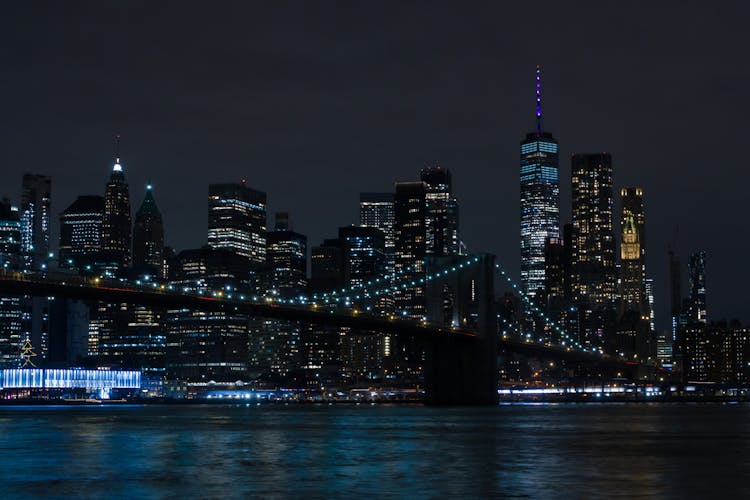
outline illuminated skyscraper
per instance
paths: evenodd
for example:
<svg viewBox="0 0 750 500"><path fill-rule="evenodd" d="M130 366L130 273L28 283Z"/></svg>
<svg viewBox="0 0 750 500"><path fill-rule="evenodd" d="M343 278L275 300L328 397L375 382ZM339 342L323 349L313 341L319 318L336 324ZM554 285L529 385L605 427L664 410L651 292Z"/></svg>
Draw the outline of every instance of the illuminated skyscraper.
<svg viewBox="0 0 750 500"><path fill-rule="evenodd" d="M146 194L140 207L136 214L133 232L133 267L137 272L164 278L164 231L162 217L154 199L150 183L146 188Z"/></svg>
<svg viewBox="0 0 750 500"><path fill-rule="evenodd" d="M521 269L521 281L524 294L534 297L545 285L545 242L549 238L560 239L559 204L558 143L552 135L542 130L541 87L541 70L537 65L536 76L536 130L527 134L520 147L521 160L520 165Z"/></svg>
<svg viewBox="0 0 750 500"><path fill-rule="evenodd" d="M385 267L387 275L392 276L395 266L394 217L394 193L360 193L360 226L373 227L380 229L385 234L385 250L386 260Z"/></svg>
<svg viewBox="0 0 750 500"><path fill-rule="evenodd" d="M396 186L394 201L395 253L395 271L399 279L406 283L417 282L424 276L424 261L426 254L426 184L422 182L398 182ZM419 284L398 289L395 298L396 313L414 319L422 320L425 314L424 293L424 286Z"/></svg>
<svg viewBox="0 0 750 500"><path fill-rule="evenodd" d="M426 217L425 221L426 241L426 251L427 255L444 256L458 255L460 246L459 233L458 202L452 193L452 180L450 170L436 166L421 169L421 179L426 185Z"/></svg>
<svg viewBox="0 0 750 500"><path fill-rule="evenodd" d="M607 343L612 348L616 292L615 247L612 218L613 200L612 186L613 182L611 155L604 154L576 154L572 156L572 216L573 220L572 249L572 293L579 310L580 326L583 343L602 349Z"/></svg>
<svg viewBox="0 0 750 500"><path fill-rule="evenodd" d="M212 248L229 250L247 259L249 264L262 267L266 261L266 193L247 187L244 179L241 183L211 184L209 188L208 205L208 245Z"/></svg>
<svg viewBox="0 0 750 500"><path fill-rule="evenodd" d="M22 311L20 298L13 296L0 296L0 368L10 368L19 366L20 356L23 339L21 333L21 317ZM20 269L22 263L21 240L21 227L20 216L18 208L11 205L7 199L2 199L0 203L0 267L5 270L14 269Z"/></svg>
<svg viewBox="0 0 750 500"><path fill-rule="evenodd" d="M263 279L263 293L280 296L288 299L297 297L306 290L307 282L307 237L290 229L288 213L284 212L276 213L276 222L273 231L267 232L266 268L262 271Z"/></svg>
<svg viewBox="0 0 750 500"><path fill-rule="evenodd" d="M50 214L51 180L49 176L34 174L24 174L22 181L21 218L22 249L25 269L41 269L47 261L50 245Z"/></svg>
<svg viewBox="0 0 750 500"><path fill-rule="evenodd" d="M84 195L79 197L60 214L59 255L60 266L81 271L90 271L94 269L96 262L100 259L104 200L103 196Z"/></svg>
<svg viewBox="0 0 750 500"><path fill-rule="evenodd" d="M690 299L690 322L708 324L708 320L706 302L706 254L703 250L691 254L689 261Z"/></svg>
<svg viewBox="0 0 750 500"><path fill-rule="evenodd" d="M109 181L106 186L104 201L104 211L102 227L102 256L110 273L131 265L131 211L128 185L125 178L123 169L118 152Z"/></svg>

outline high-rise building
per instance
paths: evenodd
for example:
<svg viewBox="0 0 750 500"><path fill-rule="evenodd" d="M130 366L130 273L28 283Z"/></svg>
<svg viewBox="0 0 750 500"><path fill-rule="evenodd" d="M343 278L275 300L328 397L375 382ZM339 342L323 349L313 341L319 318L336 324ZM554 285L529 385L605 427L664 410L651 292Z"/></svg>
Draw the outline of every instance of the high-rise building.
<svg viewBox="0 0 750 500"><path fill-rule="evenodd" d="M690 295L690 320L695 323L699 323L708 324L708 319L706 303L706 254L703 250L694 253L690 256L689 263Z"/></svg>
<svg viewBox="0 0 750 500"><path fill-rule="evenodd" d="M9 368L18 366L20 362L20 356L23 339L21 333L21 320L22 310L20 297L11 296L0 296L0 367ZM3 271L20 269L22 264L21 227L20 216L18 208L11 205L7 199L2 199L0 203L0 267Z"/></svg>
<svg viewBox="0 0 750 500"><path fill-rule="evenodd" d="M173 384L190 383L223 382L241 380L246 375L249 360L248 351L249 320L247 316L230 312L215 312L193 311L178 308L168 310L166 314L166 365L167 377ZM247 259L230 250L205 248L181 251L173 260L170 266L171 273L170 280L176 287L201 291L223 289L242 291L248 288Z"/></svg>
<svg viewBox="0 0 750 500"><path fill-rule="evenodd" d="M424 286L417 283L424 275L424 261L427 249L426 242L426 184L422 182L398 182L396 186L394 201L395 269L398 280L407 283L417 282L416 285L409 285L405 288L399 288L395 296L395 306L397 314L414 319L422 320L425 314L424 293Z"/></svg>
<svg viewBox="0 0 750 500"><path fill-rule="evenodd" d="M615 341L614 335L616 287L615 244L612 219L613 201L612 185L613 181L611 155L604 154L573 154L572 159L572 216L573 220L572 249L572 294L579 311L579 324L581 340L587 345L597 348L613 348Z"/></svg>
<svg viewBox="0 0 750 500"><path fill-rule="evenodd" d="M638 311L644 314L648 313L648 305L645 293L645 281L646 277L645 266L645 217L642 188L637 187L630 187L621 189L621 215L620 219L621 237L621 248L620 257L622 278L621 301L621 311Z"/></svg>
<svg viewBox="0 0 750 500"><path fill-rule="evenodd" d="M348 226L339 228L339 239L343 250L345 286L350 287L362 287L367 281L383 277L385 273L385 235L380 229L373 227Z"/></svg>
<svg viewBox="0 0 750 500"><path fill-rule="evenodd" d="M426 184L422 182L400 182L396 185L394 205L395 251L395 279L407 285L403 288L399 286L394 297L395 313L405 318L416 320L422 320L426 317L425 286L419 282L425 276L426 240ZM413 340L401 338L393 338L393 344L388 347L393 361L388 362L389 376L408 382L414 382L423 372L424 350Z"/></svg>
<svg viewBox="0 0 750 500"><path fill-rule="evenodd" d="M536 76L536 130L528 133L520 145L520 183L521 281L523 292L533 298L539 291L543 291L545 284L545 266L544 255L545 241L549 238L559 239L560 235L559 202L558 149L557 140L548 132L544 132L542 126L541 87L541 70L537 65Z"/></svg>
<svg viewBox="0 0 750 500"><path fill-rule="evenodd" d="M106 186L104 200L104 207L102 227L102 257L106 271L113 274L118 270L131 266L131 213L129 189L119 157L117 157L113 166L109 181Z"/></svg>
<svg viewBox="0 0 750 500"><path fill-rule="evenodd" d="M137 272L165 278L164 245L164 230L162 217L153 197L152 187L149 183L146 188L144 199L136 215L133 230L133 267Z"/></svg>
<svg viewBox="0 0 750 500"><path fill-rule="evenodd" d="M440 256L447 256L458 255L460 250L458 202L452 192L452 179L450 171L439 166L422 168L420 176L426 187L426 216L425 221L426 243L426 254Z"/></svg>
<svg viewBox="0 0 750 500"><path fill-rule="evenodd" d="M50 210L51 188L51 180L49 176L34 174L24 174L22 181L21 214L21 226L22 248L25 269L32 269L36 270L46 267L50 245L50 232L51 220Z"/></svg>
<svg viewBox="0 0 750 500"><path fill-rule="evenodd" d="M394 193L360 193L360 226L375 227L381 230L385 236L386 274L392 277L395 266L395 247L394 224Z"/></svg>
<svg viewBox="0 0 750 500"><path fill-rule="evenodd" d="M679 319L682 312L683 297L682 296L682 282L681 275L682 269L679 258L675 253L671 245L668 250L669 260L670 284L670 304L671 326L671 339L673 343L677 343L679 339Z"/></svg>
<svg viewBox="0 0 750 500"><path fill-rule="evenodd" d="M266 193L247 187L245 179L240 183L211 184L209 188L208 203L208 244L211 248L229 250L247 259L249 264L253 266L263 266L266 261Z"/></svg>
<svg viewBox="0 0 750 500"><path fill-rule="evenodd" d="M263 292L272 295L276 295L286 298L293 298L305 292L307 284L307 237L290 229L288 213L284 212L276 213L276 221L274 230L267 233L266 268L262 271Z"/></svg>
<svg viewBox="0 0 750 500"><path fill-rule="evenodd" d="M311 267L310 292L329 292L340 288L344 286L344 268L343 251L340 240L336 239L325 239L321 245L313 247L311 251Z"/></svg>
<svg viewBox="0 0 750 500"><path fill-rule="evenodd" d="M102 224L104 209L104 200L103 196L88 195L78 196L76 200L63 211L60 216L59 251L59 261L61 267L83 271L92 271L101 259Z"/></svg>

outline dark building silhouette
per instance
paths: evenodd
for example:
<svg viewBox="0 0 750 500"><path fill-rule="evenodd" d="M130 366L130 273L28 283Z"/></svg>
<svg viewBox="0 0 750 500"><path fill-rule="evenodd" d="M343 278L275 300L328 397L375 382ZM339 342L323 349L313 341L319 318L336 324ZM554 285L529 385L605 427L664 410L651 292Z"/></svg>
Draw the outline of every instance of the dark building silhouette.
<svg viewBox="0 0 750 500"><path fill-rule="evenodd" d="M149 275L160 278L165 278L164 239L164 227L162 217L154 200L152 187L149 183L146 188L144 199L136 215L133 230L133 267L139 275Z"/></svg>

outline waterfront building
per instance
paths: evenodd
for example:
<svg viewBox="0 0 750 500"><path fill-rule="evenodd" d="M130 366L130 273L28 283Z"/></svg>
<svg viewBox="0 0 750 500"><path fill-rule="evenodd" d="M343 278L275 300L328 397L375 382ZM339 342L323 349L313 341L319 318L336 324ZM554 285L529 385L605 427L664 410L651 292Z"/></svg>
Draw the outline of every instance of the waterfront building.
<svg viewBox="0 0 750 500"><path fill-rule="evenodd" d="M167 379L174 383L188 382L206 384L210 381L241 381L247 374L248 362L248 339L250 324L247 316L228 312L215 312L193 311L183 308L174 308L166 311L166 350L165 359ZM170 265L170 282L175 288L206 293L214 291L225 293L245 293L250 287L246 258L230 250L204 247L199 249L185 250L177 254Z"/></svg>
<svg viewBox="0 0 750 500"><path fill-rule="evenodd" d="M59 248L58 255L60 267L85 272L93 272L101 260L102 240L102 226L104 214L104 197L95 195L81 195L62 212L59 219Z"/></svg>
<svg viewBox="0 0 750 500"><path fill-rule="evenodd" d="M210 184L208 195L208 245L215 249L225 249L235 253L245 258L250 266L259 267L266 264L266 193L248 187L244 179L239 183Z"/></svg>
<svg viewBox="0 0 750 500"><path fill-rule="evenodd" d="M612 219L613 195L612 191L613 173L611 156L606 153L596 154L574 154L571 159L572 181L572 216L573 220L571 284L572 298L578 310L581 341L588 346L596 348L605 348L610 351L616 349L615 328L616 272L615 267L615 243Z"/></svg>
<svg viewBox="0 0 750 500"><path fill-rule="evenodd" d="M138 276L149 276L161 279L166 278L165 272L166 268L164 254L164 227L162 217L154 199L152 185L148 184L146 188L144 199L136 215L133 230L133 267Z"/></svg>
<svg viewBox="0 0 750 500"><path fill-rule="evenodd" d="M373 313L382 313L390 304L366 299L363 295L356 299L357 288L366 287L368 283L385 276L386 257L385 252L385 234L379 229L374 227L349 226L339 228L339 240L343 251L344 271L344 287L354 289L355 299L348 305L353 309ZM383 363L384 334L357 335L348 328L340 328L340 356L344 377L350 381L379 377Z"/></svg>
<svg viewBox="0 0 750 500"><path fill-rule="evenodd" d="M560 239L558 152L558 142L550 133L543 130L542 123L541 90L541 70L537 65L536 76L536 129L525 136L520 145L520 189L521 283L523 293L533 299L537 293L542 292L545 286L545 242L549 238Z"/></svg>

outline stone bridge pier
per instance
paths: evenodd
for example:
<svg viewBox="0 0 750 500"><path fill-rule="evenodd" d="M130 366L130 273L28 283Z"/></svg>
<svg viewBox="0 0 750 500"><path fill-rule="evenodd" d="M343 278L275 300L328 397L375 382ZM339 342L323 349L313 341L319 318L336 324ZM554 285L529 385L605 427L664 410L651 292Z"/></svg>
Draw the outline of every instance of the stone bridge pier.
<svg viewBox="0 0 750 500"><path fill-rule="evenodd" d="M428 282L425 291L428 322L475 331L477 336L443 334L427 341L425 348L426 353L425 376L426 403L430 405L489 405L497 403L497 321L495 307L494 280L494 256L489 254L476 255L480 260L458 270ZM465 261L467 256L433 257L427 263L427 273Z"/></svg>

